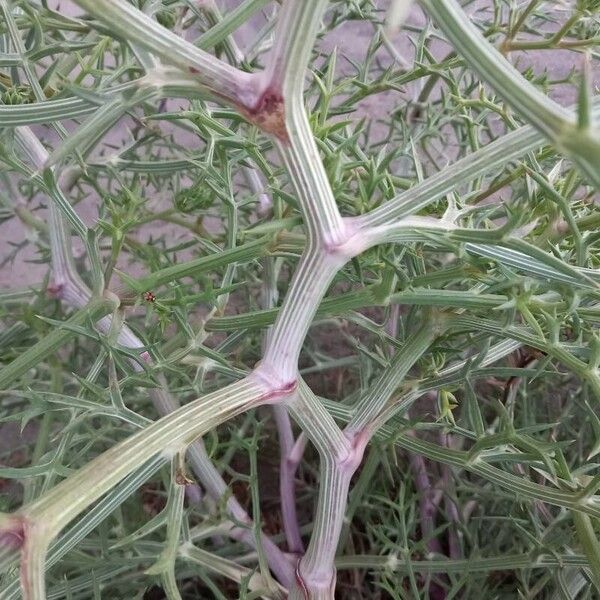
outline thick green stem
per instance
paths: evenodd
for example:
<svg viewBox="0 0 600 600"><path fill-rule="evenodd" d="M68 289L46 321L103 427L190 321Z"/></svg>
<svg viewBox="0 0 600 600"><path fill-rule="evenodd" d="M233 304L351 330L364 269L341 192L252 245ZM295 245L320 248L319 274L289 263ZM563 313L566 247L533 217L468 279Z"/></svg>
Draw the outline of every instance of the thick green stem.
<svg viewBox="0 0 600 600"><path fill-rule="evenodd" d="M24 592L37 600L44 598L44 565L46 548L60 530L109 490L155 455L161 453L171 456L178 452L183 452L191 442L219 424L254 406L275 401L289 394L294 388L274 389L264 385L262 377L251 374L247 378L197 400L163 418L108 450L90 462L35 501L23 507L12 519L8 526L14 529L16 521L20 526L18 538L22 547Z"/></svg>
<svg viewBox="0 0 600 600"><path fill-rule="evenodd" d="M600 136L598 130L589 127L584 129L580 128L574 115L542 93L523 77L494 47L489 44L473 24L455 0L421 0L421 4L432 16L452 44L475 72L491 85L498 94L530 123L547 137L558 149L567 153L596 188L600 190Z"/></svg>
<svg viewBox="0 0 600 600"><path fill-rule="evenodd" d="M174 34L124 0L77 0L77 4L84 8L107 26L113 34L135 43L161 58L165 63L177 66L185 73L193 75L212 95L233 105L252 106L256 100L254 80L252 75L241 71L207 53Z"/></svg>
<svg viewBox="0 0 600 600"><path fill-rule="evenodd" d="M598 592L600 592L600 543L598 539L597 534L593 526L593 519L588 515L573 511L572 516L579 539L581 543L591 571L594 584Z"/></svg>

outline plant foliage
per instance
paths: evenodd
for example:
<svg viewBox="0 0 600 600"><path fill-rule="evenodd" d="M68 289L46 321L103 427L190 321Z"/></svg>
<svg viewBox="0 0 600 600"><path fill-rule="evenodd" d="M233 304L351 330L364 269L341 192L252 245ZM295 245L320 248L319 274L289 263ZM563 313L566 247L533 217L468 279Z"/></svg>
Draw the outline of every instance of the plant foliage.
<svg viewBox="0 0 600 600"><path fill-rule="evenodd" d="M592 600L600 591L600 410L600 236L600 106L595 95L600 35L599 2L392 0L389 6L367 0L243 0L220 8L211 0L75 0L75 8L38 0L0 0L0 231L18 239L3 246L2 269L26 270L25 286L0 290L1 437L0 598L290 598L296 600L343 598L402 599L511 598ZM553 63L559 56L573 67L565 75Z"/></svg>

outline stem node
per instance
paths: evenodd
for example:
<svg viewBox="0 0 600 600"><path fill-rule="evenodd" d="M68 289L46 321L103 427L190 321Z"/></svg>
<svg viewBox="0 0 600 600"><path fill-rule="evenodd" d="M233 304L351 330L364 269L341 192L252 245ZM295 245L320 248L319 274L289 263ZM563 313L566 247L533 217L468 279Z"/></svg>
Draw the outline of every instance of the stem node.
<svg viewBox="0 0 600 600"><path fill-rule="evenodd" d="M269 85L260 95L256 103L250 107L240 107L241 111L250 122L258 126L261 130L274 136L281 142L285 144L289 143L289 137L285 120L285 114L284 99L280 92Z"/></svg>

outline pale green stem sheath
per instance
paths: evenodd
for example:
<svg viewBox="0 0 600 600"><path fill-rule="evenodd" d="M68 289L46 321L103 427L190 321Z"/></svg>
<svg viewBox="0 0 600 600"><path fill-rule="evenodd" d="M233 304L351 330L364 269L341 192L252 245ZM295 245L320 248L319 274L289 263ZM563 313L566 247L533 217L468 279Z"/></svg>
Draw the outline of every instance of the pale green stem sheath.
<svg viewBox="0 0 600 600"><path fill-rule="evenodd" d="M216 502L228 496L229 488L208 455L203 441L199 439L188 447L187 457L195 474L207 492ZM293 578L292 562L285 556L274 542L267 535L261 534L261 543L268 560L270 568L283 585L289 586ZM234 522L245 524L245 526L235 527L231 529L229 533L234 539L238 539L254 549L257 545L252 530L252 520L233 494L227 498L227 508ZM150 390L150 394L156 407L161 415L165 416L179 408L179 404L173 396L169 393L163 375L159 379L161 387Z"/></svg>
<svg viewBox="0 0 600 600"><path fill-rule="evenodd" d="M353 474L360 463L368 437L364 437L357 445L343 433L307 385L301 380L298 392L290 406L290 412L319 452L320 460L320 471L319 492L310 542L304 557L299 561L296 572L296 580L290 591L290 600L327 600L333 598L336 580L334 562L336 549L343 524L350 482Z"/></svg>
<svg viewBox="0 0 600 600"><path fill-rule="evenodd" d="M571 118L569 111L557 104L527 81L483 36L455 0L420 0L422 5L431 16L455 48L474 70L511 104L532 124L550 139L560 134L562 128Z"/></svg>
<svg viewBox="0 0 600 600"><path fill-rule="evenodd" d="M248 597L257 598L272 598L258 593L267 591L267 585L260 573L239 565L235 562L193 546L191 543L185 543L180 547L179 552L180 557L185 560L196 564L202 568L208 570L225 577L239 584L244 580L251 593ZM277 599L285 597L285 590L278 586L276 591L282 596L277 596Z"/></svg>
<svg viewBox="0 0 600 600"><path fill-rule="evenodd" d="M304 75L326 2L319 0L300 2L286 0L279 15L276 39L267 69L263 75L266 98L269 97L277 117L282 121L274 132L280 151L294 183L308 231L308 243L293 278L292 283L269 337L262 363L284 381L295 378L300 349L316 310L335 274L358 251L348 243L350 231L339 212L307 122L303 100Z"/></svg>
<svg viewBox="0 0 600 600"><path fill-rule="evenodd" d="M92 293L79 275L73 262L69 226L59 209L56 202L51 197L49 205L50 225L49 229L51 262L53 274L53 283L47 288L50 295L63 301L74 308L82 308L88 304L92 297ZM19 146L36 169L41 170L49 157L48 153L34 133L27 127L16 127L15 132L15 137ZM56 192L64 197L61 188L70 189L80 174L79 169L69 169L64 171L62 176L56 185ZM128 347L135 347L143 345L127 326L119 332L119 342ZM102 332L106 333L110 330L111 317L107 316L98 321L98 326Z"/></svg>
<svg viewBox="0 0 600 600"><path fill-rule="evenodd" d="M442 323L436 324L433 319L428 319L406 342L394 355L389 366L382 375L366 394L360 399L355 409L354 416L345 429L347 435L354 436L365 430L369 432L376 423L377 418L384 410L389 401L415 362L427 349L435 338L442 331Z"/></svg>
<svg viewBox="0 0 600 600"><path fill-rule="evenodd" d="M261 404L288 403L292 415L319 452L321 465L318 497L309 547L296 566L295 582L285 556L265 538L258 537L273 570L290 589L291 600L332 600L335 588L335 554L343 522L351 479L372 436L383 432L403 447L444 464L461 467L521 497L538 499L575 511L575 524L596 581L599 577L598 544L589 516L600 514L596 489L567 489L534 483L492 466L491 454L465 452L432 444L412 436L383 425L426 392L481 376L485 362L506 355L523 344L535 347L572 370L600 396L600 377L594 350L580 344L560 344L559 329L546 337L533 317L522 327L463 314L468 309L510 310L510 292L479 294L486 286L475 286L473 293L447 289L433 297L435 290L367 292L354 307L361 308L369 298L459 308L452 320L433 312L423 324L405 335L401 346L354 407L318 399L298 377L298 362L304 339L335 276L349 260L377 244L425 242L431 247L467 252L542 280L572 285L577 292L596 293L599 279L592 270L578 267L502 230L463 228L450 219L416 216L417 212L464 184L538 147L545 137L574 161L593 184L600 188L600 145L597 128L580 109L579 120L538 91L487 43L454 0L420 0L458 51L479 75L531 124L475 152L363 216L342 218L312 133L303 100L305 77L327 0L282 0L274 43L264 72L251 74L240 71L178 37L125 0L75 0L116 36L129 42L146 76L130 84L109 88L97 104L102 107L53 158L60 159L96 140L125 109L179 93L185 98L208 97L229 104L273 139L299 202L308 240L257 367L245 378L186 405L111 448L13 515L0 515L0 550L3 566L20 550L23 594L26 600L45 599L44 568L54 539L65 525L154 459L171 459L188 448L194 439L244 411ZM118 308L118 299L109 292L100 300L102 277L94 277L95 294L90 293L71 262L68 224L80 235L89 252L93 275L98 275L99 256L93 235L67 201L51 170L45 170L46 179L34 174L55 202L50 212L55 294L82 310L0 372L0 388L7 386L81 330L80 326ZM406 382L407 375L439 334L449 329L489 341L506 338L484 355L436 372L434 377ZM266 256L271 248L263 239L187 263L168 267L130 286L135 289L151 282L163 284L219 266L229 264L223 287L232 282L233 262ZM46 120L78 116L89 108L90 100L47 101L30 63L22 64L40 106L0 111L0 117L14 123L39 110ZM166 563L159 570L171 598L179 598L173 566L182 520L183 490L172 489ZM179 556L240 581L250 572L186 544L179 546ZM199 44L227 43L226 36L264 3L260 0L247 2L199 40ZM222 497L227 488L199 443L190 450L191 461L213 496ZM177 404L164 385L149 393L163 414ZM18 132L39 171L46 162L40 145ZM124 157L103 168L143 170L147 164ZM15 20L8 19L11 37L18 42L18 56L8 56L9 63L26 55ZM520 459L525 454L519 446L508 451L494 448L493 460ZM234 518L248 524L247 514L231 498L227 507ZM543 313L546 304L519 307L523 316ZM294 253L303 247L304 239L299 235L291 245ZM109 316L98 323L101 330L111 331ZM177 160L154 170L168 173ZM252 543L241 527L237 539ZM245 321L268 323L261 314ZM139 347L139 340L132 334L128 347ZM334 417L350 422L342 431ZM232 228L227 245L235 245L236 235ZM587 108L587 97L582 96L579 109ZM255 578L249 581L255 589L263 584ZM597 309L584 303L576 311Z"/></svg>
<svg viewBox="0 0 600 600"><path fill-rule="evenodd" d="M598 523L598 519L593 519L588 515L573 510L572 516L579 539L583 547L584 552L591 570L592 578L597 589L600 590L600 543L598 539L597 534L594 528L594 522Z"/></svg>
<svg viewBox="0 0 600 600"><path fill-rule="evenodd" d="M129 496L154 474L168 460L157 455L117 485L81 518L76 521L67 531L52 542L49 547L46 563L46 569L56 564L72 549L105 519ZM12 577L12 582L3 589L3 600L17 600L21 597L19 577Z"/></svg>
<svg viewBox="0 0 600 600"><path fill-rule="evenodd" d="M179 543L183 518L186 481L181 480L181 475L178 471L180 461L180 457L176 455L171 460L171 480L166 508L167 520L165 545L156 562L146 570L147 574L159 576L165 593L169 600L182 600L175 576L175 561L179 547Z"/></svg>
<svg viewBox="0 0 600 600"><path fill-rule="evenodd" d="M83 307L91 299L92 294L80 277L73 263L70 239L67 235L67 226L54 202L49 204L50 220L50 237L51 257L54 279L51 292L70 306ZM212 497L217 501L225 496L228 490L227 486L207 455L201 438L191 445L188 454L193 470ZM48 154L32 131L25 127L18 127L15 132L20 145L36 168L40 169L48 161ZM274 572L285 585L289 585L292 577L291 563L271 540L263 534L262 544ZM169 393L164 376L159 375L160 387L150 389L149 394L160 415L165 416L180 407L179 402ZM125 324L118 332L118 341L126 347L133 349L143 349L142 341ZM227 507L236 521L251 525L251 520L234 496L227 499ZM257 544L249 528L234 528L230 534L253 547ZM110 331L112 318L108 316L102 318L97 324L100 330L105 334ZM69 189L76 178L67 171L65 186ZM142 367L138 362L130 360L134 370L141 373Z"/></svg>
<svg viewBox="0 0 600 600"><path fill-rule="evenodd" d="M289 553L299 554L304 551L298 523L294 490L296 465L291 458L294 448L294 439L289 416L285 406L276 404L273 408L277 427L280 447L280 502L283 525ZM264 261L266 274L262 297L265 308L270 308L276 304L278 294L274 269L274 260L267 256ZM270 564L283 583L289 587L290 582L289 569L291 563L285 561L285 570L279 565L281 552L269 547L275 544L264 535L261 542ZM267 210L272 204L272 199L266 194L255 169L245 167L244 172L250 188L259 198L259 213ZM252 0L227 15L231 22L240 18L236 15L255 10L268 2L265 0ZM212 33L216 33L223 22L215 4L205 7L217 25L201 37L200 47ZM228 42L234 56L231 63L236 64L244 57L234 40L230 38ZM239 520L243 522L250 521L241 506L230 506L233 515L237 515ZM252 532L243 530L242 535L250 536ZM230 498L227 503L236 503L235 498ZM216 478L206 478L216 483ZM266 338L263 342L263 351L265 346ZM210 460L207 464L212 467ZM226 487L221 492L225 493ZM283 578L280 573L285 573Z"/></svg>
<svg viewBox="0 0 600 600"><path fill-rule="evenodd" d="M283 405L273 405L273 412L277 429L280 457L279 488L283 530L285 534L288 551L299 556L304 550L296 507L295 476L299 461L295 453L296 445L287 406ZM277 270L275 266L275 261L272 257L268 257L263 260L265 276L261 292L261 305L265 308L270 309L276 305L278 297L277 282ZM263 352L270 332L268 330L262 339L262 346ZM271 198L267 199L271 206Z"/></svg>
<svg viewBox="0 0 600 600"><path fill-rule="evenodd" d="M286 106L286 126L289 139L285 142L278 141L277 145L284 164L292 179L297 197L303 200L301 204L309 238L318 240L325 245L334 246L343 242L345 234L344 221L340 214L320 159L301 99L297 100L295 95Z"/></svg>
<svg viewBox="0 0 600 600"><path fill-rule="evenodd" d="M374 436L384 440L393 440L397 446L409 452L418 453L430 460L463 469L480 477L509 492L531 500L544 502L557 506L570 509L600 518L600 496L596 495L589 498L580 498L578 492L552 488L547 485L538 484L507 472L486 462L482 457L471 461L468 452L452 449L417 438L410 432L399 430L397 425L393 426L383 425ZM325 399L319 399L334 418L348 422L352 417L352 412L350 408ZM424 390L424 385L422 390L405 396L397 403L406 406L412 404Z"/></svg>
<svg viewBox="0 0 600 600"><path fill-rule="evenodd" d="M286 0L280 10L275 37L275 42L266 71L263 75L267 91L281 102L285 127L278 139L278 148L292 181L301 204L304 219L310 238L327 245L337 245L343 242L345 235L344 224L332 192L307 117L303 99L305 74L324 9L327 4L325 0L308 0L301 2Z"/></svg>
<svg viewBox="0 0 600 600"><path fill-rule="evenodd" d="M543 144L543 136L533 127L528 125L507 134L495 141L459 160L448 167L424 180L368 213L356 219L360 226L366 229L375 226L388 226L393 220L414 214L448 194L460 185L471 181L479 176L492 171L534 150ZM592 112L597 123L600 113L600 99L593 99Z"/></svg>
<svg viewBox="0 0 600 600"><path fill-rule="evenodd" d="M153 53L166 63L178 66L187 76L192 75L214 96L234 105L253 106L256 99L254 77L233 67L182 39L124 0L76 0L76 3L110 28L115 35L131 41Z"/></svg>
<svg viewBox="0 0 600 600"><path fill-rule="evenodd" d="M537 129L541 132L560 150L568 154L595 187L600 190L600 131L589 126L583 128L579 127L577 119L566 109L560 106L538 90L529 82L506 60L504 56L488 43L466 15L456 0L421 0L421 4L434 19L453 45L474 71L490 84L499 95Z"/></svg>
<svg viewBox="0 0 600 600"><path fill-rule="evenodd" d="M266 80L277 86L286 98L296 95L302 96L306 72L311 56L313 47L319 30L324 11L328 3L327 0L307 0L303 2L296 2L292 0L284 0L279 12L275 34L275 41L269 57L269 61L265 73Z"/></svg>
<svg viewBox="0 0 600 600"><path fill-rule="evenodd" d="M295 272L288 292L268 338L262 364L283 382L296 378L298 360L303 341L316 312L317 308L341 264L320 253L306 252L302 256Z"/></svg>
<svg viewBox="0 0 600 600"><path fill-rule="evenodd" d="M310 242L301 257L287 294L281 307L267 341L262 363L274 379L285 382L296 378L298 360L304 339L323 297L338 271L351 259L367 247L370 241L362 231L352 235L356 228L353 219L344 219L344 226L347 236L344 242L334 246L322 246Z"/></svg>
<svg viewBox="0 0 600 600"><path fill-rule="evenodd" d="M339 557L336 561L336 568L343 569L365 568L371 570L389 570L396 573L408 573L412 571L420 573L457 573L466 575L479 572L527 569L540 569L563 568L567 566L584 567L588 565L587 560L584 556L572 554L534 556L530 554L519 554L488 558L472 557L465 559L451 560L447 559L439 560L414 560L410 558L391 554L382 556L362 555Z"/></svg>
<svg viewBox="0 0 600 600"><path fill-rule="evenodd" d="M186 449L194 440L219 424L255 406L280 400L293 391L295 384L282 389L268 386L260 375L253 373L244 379L192 402L163 418L111 448L67 478L41 497L9 517L2 527L3 532L18 530L21 542L24 593L27 600L40 600L45 598L44 569L45 549L60 530L109 490L155 455L160 453L171 456Z"/></svg>
<svg viewBox="0 0 600 600"><path fill-rule="evenodd" d="M389 369L385 370L358 404L356 416L342 432L307 386L300 384L298 397L291 405L292 414L319 451L321 461L319 493L310 543L304 556L298 564L295 586L290 591L290 600L303 600L307 597L313 600L328 600L333 598L336 578L334 560L343 525L351 479L362 460L365 448L378 427L377 417L381 415L393 394L413 365L427 349L440 330L428 319L396 354Z"/></svg>

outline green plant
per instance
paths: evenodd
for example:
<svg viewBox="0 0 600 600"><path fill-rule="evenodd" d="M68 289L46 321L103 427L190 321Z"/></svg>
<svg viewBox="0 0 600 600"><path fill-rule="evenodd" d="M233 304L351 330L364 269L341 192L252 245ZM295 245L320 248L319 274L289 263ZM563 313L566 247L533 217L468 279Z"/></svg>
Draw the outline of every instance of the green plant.
<svg viewBox="0 0 600 600"><path fill-rule="evenodd" d="M0 520L0 561L4 569L2 598L90 597L144 597L144 588L157 581L166 597L333 598L336 581L343 597L440 598L465 597L592 598L600 587L598 467L600 371L597 191L600 187L600 127L591 74L598 41L598 3L582 2L556 15L545 2L493 2L478 27L454 0L420 0L434 24L416 28L404 20L413 2L395 0L387 15L365 1L285 0L261 24L251 46L242 53L231 35L269 7L267 0L246 0L222 15L213 3L76 0L85 16L72 16L33 0L2 0L1 112L4 219L20 219L32 234L6 261L33 245L51 269L51 279L38 289L0 292L2 367L0 374L4 420L36 425L25 466L2 466L0 476L26 482ZM523 49L586 51L580 71L560 82L518 71L506 56ZM340 55L313 48L318 37L354 21L370 26L374 34L362 60L340 70ZM352 117L362 102L421 81L415 103L399 99L382 132L373 131L373 119ZM281 530L269 535L261 471L277 471ZM567 110L547 95L558 84L577 87L577 106ZM414 61L400 55L390 39L404 25L414 44ZM150 480L159 505L144 516L138 488ZM97 197L97 216L87 225L79 210L90 196ZM439 61L432 46L443 36L454 49ZM49 124L55 141L43 144L33 125ZM102 141L117 124L128 127L117 143ZM269 468L275 434L281 462ZM82 259L73 258L72 234L85 253ZM40 193L48 216L38 211Z"/></svg>

